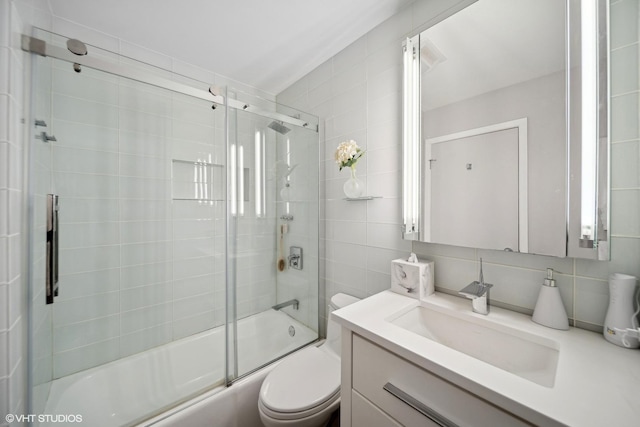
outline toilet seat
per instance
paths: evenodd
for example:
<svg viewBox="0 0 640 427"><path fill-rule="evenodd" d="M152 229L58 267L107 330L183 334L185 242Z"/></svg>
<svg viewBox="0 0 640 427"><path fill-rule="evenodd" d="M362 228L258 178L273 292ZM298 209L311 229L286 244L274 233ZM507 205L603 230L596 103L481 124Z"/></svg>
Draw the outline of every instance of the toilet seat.
<svg viewBox="0 0 640 427"><path fill-rule="evenodd" d="M263 383L260 393L259 404L264 413L271 418L285 420L307 417L322 411L340 400L340 359L335 355L320 348L313 346L300 351L284 361L272 370Z"/></svg>

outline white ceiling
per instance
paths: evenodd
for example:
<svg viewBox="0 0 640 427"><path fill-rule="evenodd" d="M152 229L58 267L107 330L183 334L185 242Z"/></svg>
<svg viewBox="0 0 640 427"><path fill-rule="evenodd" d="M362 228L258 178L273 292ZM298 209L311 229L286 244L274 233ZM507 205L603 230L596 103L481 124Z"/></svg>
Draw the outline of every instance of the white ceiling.
<svg viewBox="0 0 640 427"><path fill-rule="evenodd" d="M423 110L429 110L512 85L555 73L565 69L565 3L557 0L494 0L482 2L477 2L451 17L426 30L421 34L430 42L426 49L435 47L445 59L423 74L422 104Z"/></svg>
<svg viewBox="0 0 640 427"><path fill-rule="evenodd" d="M86 26L220 74L273 94L277 94L414 0L107 0L49 0L54 15Z"/></svg>

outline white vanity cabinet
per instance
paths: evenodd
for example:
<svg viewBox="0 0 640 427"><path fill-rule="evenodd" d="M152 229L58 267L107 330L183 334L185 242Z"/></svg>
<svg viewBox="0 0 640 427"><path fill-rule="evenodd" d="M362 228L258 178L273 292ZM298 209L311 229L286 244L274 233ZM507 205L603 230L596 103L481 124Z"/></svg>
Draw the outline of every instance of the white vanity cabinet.
<svg viewBox="0 0 640 427"><path fill-rule="evenodd" d="M343 328L342 388L341 425L357 427L366 426L466 426L481 427L530 426L531 424L424 369L348 330Z"/></svg>

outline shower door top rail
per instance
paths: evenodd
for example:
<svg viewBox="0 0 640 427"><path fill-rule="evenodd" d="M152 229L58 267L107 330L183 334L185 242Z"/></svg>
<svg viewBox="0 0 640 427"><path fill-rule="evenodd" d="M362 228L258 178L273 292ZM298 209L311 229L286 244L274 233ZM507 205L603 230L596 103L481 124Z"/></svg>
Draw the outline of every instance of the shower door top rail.
<svg viewBox="0 0 640 427"><path fill-rule="evenodd" d="M225 99L229 107L258 114L278 121L312 130L318 132L318 122L312 123L284 114L268 110L236 99L226 98L222 95L214 95L208 88L202 89L194 87L119 64L115 64L105 60L87 55L74 52L68 49L53 45L41 39L23 34L21 42L22 50L43 56L56 58L73 64L75 70L79 72L83 65L93 69L100 70L110 74L126 78L200 99L219 105L225 105ZM70 38L75 43L83 43Z"/></svg>

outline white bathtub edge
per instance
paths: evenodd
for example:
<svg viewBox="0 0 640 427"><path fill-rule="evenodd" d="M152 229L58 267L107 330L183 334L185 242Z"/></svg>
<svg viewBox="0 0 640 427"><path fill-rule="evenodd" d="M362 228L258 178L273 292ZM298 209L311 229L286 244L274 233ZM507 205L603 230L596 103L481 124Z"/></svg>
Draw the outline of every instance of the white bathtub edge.
<svg viewBox="0 0 640 427"><path fill-rule="evenodd" d="M262 427L258 409L258 403L259 393L262 383L270 371L282 361L287 359L291 355L258 370L239 380L229 387L220 387L207 392L137 425L137 427L201 427L207 425L218 425L228 427ZM323 343L324 339L309 345L319 346Z"/></svg>

